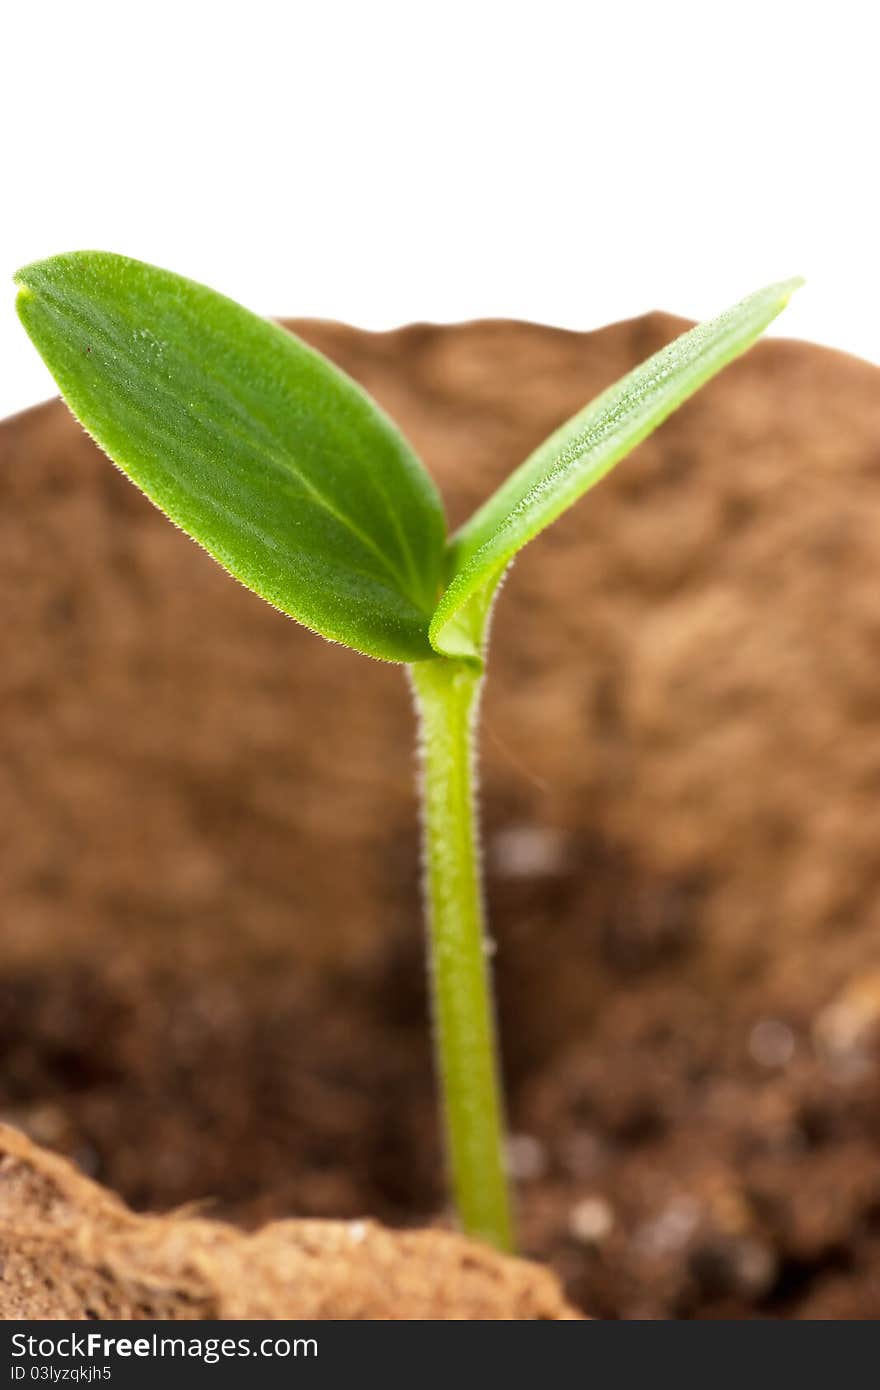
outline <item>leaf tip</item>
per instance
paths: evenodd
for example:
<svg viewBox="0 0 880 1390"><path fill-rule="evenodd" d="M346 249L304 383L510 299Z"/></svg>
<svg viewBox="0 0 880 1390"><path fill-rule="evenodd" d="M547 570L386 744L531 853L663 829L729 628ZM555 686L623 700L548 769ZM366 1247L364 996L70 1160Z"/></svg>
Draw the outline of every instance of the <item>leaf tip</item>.
<svg viewBox="0 0 880 1390"><path fill-rule="evenodd" d="M27 309L29 305L36 297L36 291L23 272L17 272L13 277L13 282L17 287L17 293L15 299L15 309L20 321L27 329Z"/></svg>
<svg viewBox="0 0 880 1390"><path fill-rule="evenodd" d="M47 284L49 277L47 270L53 258L46 260L41 260L28 263L15 272L12 279L18 290L15 302L17 313L24 323L24 312L28 304L39 298L40 292Z"/></svg>
<svg viewBox="0 0 880 1390"><path fill-rule="evenodd" d="M35 295L42 291L52 292L61 288L70 277L79 273L102 253L80 251L61 253L35 260L26 264L15 272L12 278L21 291Z"/></svg>
<svg viewBox="0 0 880 1390"><path fill-rule="evenodd" d="M19 287L20 293L33 293L40 278L40 270L47 265L47 261L41 260L28 263L19 269L12 275L13 283Z"/></svg>
<svg viewBox="0 0 880 1390"><path fill-rule="evenodd" d="M780 300L782 309L786 306L796 291L806 283L805 277L801 276L795 276L783 281L779 282L776 288Z"/></svg>

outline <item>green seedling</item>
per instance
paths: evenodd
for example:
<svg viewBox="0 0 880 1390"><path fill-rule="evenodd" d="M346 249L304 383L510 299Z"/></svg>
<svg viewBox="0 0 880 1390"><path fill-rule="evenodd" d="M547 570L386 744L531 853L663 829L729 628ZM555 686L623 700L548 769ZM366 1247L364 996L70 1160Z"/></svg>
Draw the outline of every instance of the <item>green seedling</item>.
<svg viewBox="0 0 880 1390"><path fill-rule="evenodd" d="M433 1008L449 1167L463 1229L506 1250L514 1243L503 1148L503 1113L486 949L474 796L474 732L486 660L489 616L502 576L519 550L582 496L693 393L751 344L783 308L799 281L775 284L686 333L601 394L547 439L449 539L435 483L393 423L354 382L291 334L198 283L118 255L88 252L63 255L30 265L18 273L18 313L74 414L116 465L173 521L256 594L322 637L408 669L420 719L425 875Z"/></svg>

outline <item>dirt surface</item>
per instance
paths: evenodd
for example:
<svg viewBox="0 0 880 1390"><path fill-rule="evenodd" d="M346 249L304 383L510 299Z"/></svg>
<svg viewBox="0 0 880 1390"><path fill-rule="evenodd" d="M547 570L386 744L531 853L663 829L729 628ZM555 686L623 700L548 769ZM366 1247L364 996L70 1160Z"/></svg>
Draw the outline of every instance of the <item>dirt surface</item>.
<svg viewBox="0 0 880 1390"><path fill-rule="evenodd" d="M221 1223L189 1216L137 1216L104 1189L78 1174L71 1164L34 1145L16 1131L0 1126L0 1318L319 1319L569 1320L579 1316L561 1299L557 1280L541 1267L504 1257L450 1232L390 1232L369 1221L286 1221L272 1223L249 1235Z"/></svg>
<svg viewBox="0 0 880 1390"><path fill-rule="evenodd" d="M730 368L518 561L498 605L483 738L486 857L524 1250L559 1272L572 1299L593 1314L621 1317L876 1317L880 1311L880 703L877 538L880 533L880 395L877 369L818 347L770 341ZM425 1011L408 695L400 671L322 643L245 593L167 523L100 457L57 402L0 426L0 590L5 596L0 701L0 989L0 1114L145 1211L208 1198L208 1212L248 1225L278 1217L378 1218L399 1227L446 1221ZM484 323L374 335L312 322L299 330L365 383L399 420L436 474L455 524L564 416L683 326L654 314L586 336L520 324Z"/></svg>

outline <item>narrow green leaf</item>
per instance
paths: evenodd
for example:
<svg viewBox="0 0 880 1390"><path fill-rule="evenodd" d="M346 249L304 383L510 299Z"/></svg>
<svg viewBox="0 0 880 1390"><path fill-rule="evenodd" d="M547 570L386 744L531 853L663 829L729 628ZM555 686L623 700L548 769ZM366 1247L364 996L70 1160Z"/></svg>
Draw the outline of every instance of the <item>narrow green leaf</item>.
<svg viewBox="0 0 880 1390"><path fill-rule="evenodd" d="M403 663L432 655L427 630L440 588L445 525L435 486L398 430L356 384L292 335L211 290L171 273L117 255L85 252L54 257L19 271L18 312L72 411L109 456L153 502L239 580L276 607L322 635L379 658Z"/></svg>
<svg viewBox="0 0 880 1390"><path fill-rule="evenodd" d="M760 290L717 318L690 330L612 386L550 436L507 480L454 536L447 557L448 586L438 605L431 626L431 642L438 653L480 661L485 624L497 584L514 555L585 493L701 386L737 356L745 351L784 307L801 281L795 279Z"/></svg>

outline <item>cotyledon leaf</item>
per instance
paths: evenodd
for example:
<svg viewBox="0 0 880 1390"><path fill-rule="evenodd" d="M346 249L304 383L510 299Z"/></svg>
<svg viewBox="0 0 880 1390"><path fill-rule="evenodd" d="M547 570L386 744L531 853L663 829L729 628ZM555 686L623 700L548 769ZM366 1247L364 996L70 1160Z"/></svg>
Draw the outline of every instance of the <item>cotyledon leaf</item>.
<svg viewBox="0 0 880 1390"><path fill-rule="evenodd" d="M797 278L762 289L718 317L687 332L617 382L551 435L506 481L452 538L447 557L447 585L431 623L431 642L438 653L480 662L486 621L497 584L515 554L598 481L700 387L737 356L748 349L786 304L801 281Z"/></svg>
<svg viewBox="0 0 880 1390"><path fill-rule="evenodd" d="M202 285L129 258L102 252L79 252L35 263L18 272L18 313L73 412L106 453L153 502L239 580L272 604L318 633L375 657L403 663L431 656L428 626L440 591L445 529L443 510L434 484L396 427L355 383L291 334Z"/></svg>

